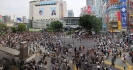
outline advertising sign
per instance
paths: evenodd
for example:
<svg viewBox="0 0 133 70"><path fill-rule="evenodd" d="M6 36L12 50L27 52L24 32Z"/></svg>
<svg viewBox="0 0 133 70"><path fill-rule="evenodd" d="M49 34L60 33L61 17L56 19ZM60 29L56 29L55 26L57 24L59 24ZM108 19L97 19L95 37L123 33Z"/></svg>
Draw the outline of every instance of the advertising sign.
<svg viewBox="0 0 133 70"><path fill-rule="evenodd" d="M56 15L56 7L52 7L54 8L51 8L51 14L52 16Z"/></svg>
<svg viewBox="0 0 133 70"><path fill-rule="evenodd" d="M117 13L116 11L117 20L120 21L121 21L121 14L119 10Z"/></svg>
<svg viewBox="0 0 133 70"><path fill-rule="evenodd" d="M110 4L116 3L120 0L110 0Z"/></svg>
<svg viewBox="0 0 133 70"><path fill-rule="evenodd" d="M126 0L120 0L121 5L120 10L121 8L121 17L122 27L127 27L127 21L126 16L127 18L126 9Z"/></svg>
<svg viewBox="0 0 133 70"><path fill-rule="evenodd" d="M56 4L56 1L54 0L50 0L46 1L42 1L41 0L40 5L51 4Z"/></svg>
<svg viewBox="0 0 133 70"><path fill-rule="evenodd" d="M40 8L39 11L39 15L42 16L44 15L44 8Z"/></svg>
<svg viewBox="0 0 133 70"><path fill-rule="evenodd" d="M88 6L87 9L87 13L90 14L91 12L91 6Z"/></svg>
<svg viewBox="0 0 133 70"><path fill-rule="evenodd" d="M96 9L95 10L95 6L86 6L83 8L81 8L81 11L87 13L87 14L94 13Z"/></svg>

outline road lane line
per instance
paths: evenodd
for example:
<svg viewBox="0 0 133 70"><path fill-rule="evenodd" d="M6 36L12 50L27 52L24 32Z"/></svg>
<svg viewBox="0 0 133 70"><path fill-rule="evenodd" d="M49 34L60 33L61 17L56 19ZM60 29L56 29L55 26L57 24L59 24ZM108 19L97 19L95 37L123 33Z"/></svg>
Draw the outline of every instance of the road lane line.
<svg viewBox="0 0 133 70"><path fill-rule="evenodd" d="M120 66L115 64L115 66L114 67L119 69L122 70L123 70L123 66ZM111 62L104 60L104 63L108 65L111 65Z"/></svg>
<svg viewBox="0 0 133 70"><path fill-rule="evenodd" d="M73 65L74 70L77 70L76 65Z"/></svg>
<svg viewBox="0 0 133 70"><path fill-rule="evenodd" d="M127 67L128 66L127 70L133 70L133 66L132 66L128 63L126 62Z"/></svg>

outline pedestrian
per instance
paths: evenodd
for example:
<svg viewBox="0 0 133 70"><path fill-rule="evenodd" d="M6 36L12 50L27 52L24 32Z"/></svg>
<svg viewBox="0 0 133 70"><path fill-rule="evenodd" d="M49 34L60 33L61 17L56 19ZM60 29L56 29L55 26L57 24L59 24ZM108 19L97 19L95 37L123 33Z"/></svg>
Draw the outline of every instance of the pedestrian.
<svg viewBox="0 0 133 70"><path fill-rule="evenodd" d="M79 69L79 63L76 59L76 66L77 70Z"/></svg>
<svg viewBox="0 0 133 70"><path fill-rule="evenodd" d="M115 59L114 58L110 59L112 60L112 66L115 66L114 61L115 63Z"/></svg>
<svg viewBox="0 0 133 70"><path fill-rule="evenodd" d="M132 64L133 66L133 55L131 59Z"/></svg>
<svg viewBox="0 0 133 70"><path fill-rule="evenodd" d="M100 64L98 62L97 69L100 70Z"/></svg>
<svg viewBox="0 0 133 70"><path fill-rule="evenodd" d="M124 70L126 70L126 67L124 67Z"/></svg>
<svg viewBox="0 0 133 70"><path fill-rule="evenodd" d="M122 54L121 51L121 49L119 52L120 58Z"/></svg>
<svg viewBox="0 0 133 70"><path fill-rule="evenodd" d="M71 70L71 68L68 63L67 66L66 70Z"/></svg>

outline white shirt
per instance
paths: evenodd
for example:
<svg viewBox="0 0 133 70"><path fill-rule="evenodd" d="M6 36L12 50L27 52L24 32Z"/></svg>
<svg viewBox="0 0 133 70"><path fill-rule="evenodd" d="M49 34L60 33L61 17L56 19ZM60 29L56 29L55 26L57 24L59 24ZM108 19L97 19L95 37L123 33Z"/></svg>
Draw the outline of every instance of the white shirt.
<svg viewBox="0 0 133 70"><path fill-rule="evenodd" d="M99 64L98 66L97 64L97 68L100 68Z"/></svg>

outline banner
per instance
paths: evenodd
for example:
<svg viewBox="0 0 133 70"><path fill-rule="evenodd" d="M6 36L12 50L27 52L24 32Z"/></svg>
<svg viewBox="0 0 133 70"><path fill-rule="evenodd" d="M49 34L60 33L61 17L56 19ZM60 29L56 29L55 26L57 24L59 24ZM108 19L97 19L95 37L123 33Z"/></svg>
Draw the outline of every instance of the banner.
<svg viewBox="0 0 133 70"><path fill-rule="evenodd" d="M120 21L121 21L121 14L119 10L117 13L116 11L117 20Z"/></svg>
<svg viewBox="0 0 133 70"><path fill-rule="evenodd" d="M44 15L44 8L40 8L39 11L39 15L42 16Z"/></svg>
<svg viewBox="0 0 133 70"><path fill-rule="evenodd" d="M120 0L110 0L110 4L116 3Z"/></svg>
<svg viewBox="0 0 133 70"><path fill-rule="evenodd" d="M121 12L121 19L122 27L127 27L127 20L126 7L126 0L120 0L121 8L120 6Z"/></svg>
<svg viewBox="0 0 133 70"><path fill-rule="evenodd" d="M51 14L52 16L56 15L56 7L52 7L54 8L51 8Z"/></svg>

